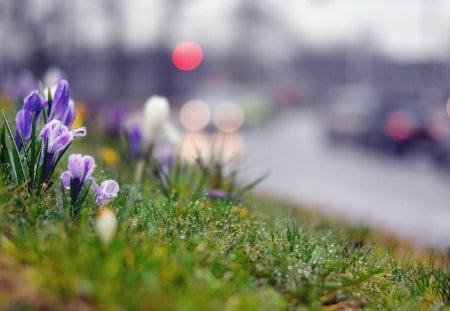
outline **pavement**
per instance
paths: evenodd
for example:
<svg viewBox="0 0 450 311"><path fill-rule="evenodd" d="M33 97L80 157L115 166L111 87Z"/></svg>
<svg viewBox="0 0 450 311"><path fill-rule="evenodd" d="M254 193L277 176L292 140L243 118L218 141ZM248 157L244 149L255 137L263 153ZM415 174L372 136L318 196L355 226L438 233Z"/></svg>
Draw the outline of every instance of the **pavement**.
<svg viewBox="0 0 450 311"><path fill-rule="evenodd" d="M254 128L244 131L245 149L244 160L251 167L242 173L241 180L246 183L265 173L269 174L267 178L255 188L256 192L262 192L294 202L303 207L307 207L342 218L352 223L366 225L386 231L420 245L445 250L450 249L450 172L441 172L426 158L396 158L378 153L375 154L361 148L331 144L324 139L323 126L318 115L311 111L301 110L285 112L276 116L269 122L259 128Z"/></svg>

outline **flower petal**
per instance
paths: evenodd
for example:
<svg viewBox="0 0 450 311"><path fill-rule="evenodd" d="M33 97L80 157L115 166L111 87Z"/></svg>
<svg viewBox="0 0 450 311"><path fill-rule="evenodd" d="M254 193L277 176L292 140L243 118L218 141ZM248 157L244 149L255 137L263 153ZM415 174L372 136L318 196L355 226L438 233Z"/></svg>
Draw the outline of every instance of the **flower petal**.
<svg viewBox="0 0 450 311"><path fill-rule="evenodd" d="M104 206L117 196L117 194L120 188L117 182L113 180L106 180L102 182L100 186L96 185L96 183L94 183L96 189L97 201L98 202L100 206Z"/></svg>
<svg viewBox="0 0 450 311"><path fill-rule="evenodd" d="M86 136L87 132L85 127L81 127L83 128L78 128L71 131L71 132L74 138L75 137L81 137Z"/></svg>
<svg viewBox="0 0 450 311"><path fill-rule="evenodd" d="M52 119L63 120L65 115L66 115L69 103L69 85L67 81L65 80L61 80L58 84L53 97L53 101L50 114L50 118Z"/></svg>
<svg viewBox="0 0 450 311"><path fill-rule="evenodd" d="M90 175L93 171L95 166L95 160L90 156L83 156L80 154L71 154L68 159L68 168L73 177L79 179L82 184Z"/></svg>
<svg viewBox="0 0 450 311"><path fill-rule="evenodd" d="M70 171L65 171L61 174L60 178L64 188L66 189L70 189L70 185L72 177L73 177Z"/></svg>
<svg viewBox="0 0 450 311"><path fill-rule="evenodd" d="M76 112L76 106L75 102L71 99L69 99L69 101L67 109L64 116L62 117L61 121L68 127L70 127L72 124L75 118Z"/></svg>
<svg viewBox="0 0 450 311"><path fill-rule="evenodd" d="M15 122L16 120L16 133L18 134L22 134L23 137L25 141L29 140L31 136L32 126L33 112L32 112L22 109L16 115Z"/></svg>
<svg viewBox="0 0 450 311"><path fill-rule="evenodd" d="M36 90L32 92L24 99L23 109L31 112L35 112L39 114L42 109L44 105L44 100L41 96L37 90Z"/></svg>

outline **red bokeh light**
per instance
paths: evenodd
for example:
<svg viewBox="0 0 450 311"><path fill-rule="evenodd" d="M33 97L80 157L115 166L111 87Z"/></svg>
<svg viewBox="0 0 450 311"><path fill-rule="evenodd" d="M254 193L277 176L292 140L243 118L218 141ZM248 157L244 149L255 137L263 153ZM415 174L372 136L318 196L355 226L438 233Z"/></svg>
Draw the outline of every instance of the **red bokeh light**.
<svg viewBox="0 0 450 311"><path fill-rule="evenodd" d="M405 141L413 135L414 127L413 122L409 116L405 112L397 111L390 114L386 120L385 126L385 130L389 137L396 141Z"/></svg>
<svg viewBox="0 0 450 311"><path fill-rule="evenodd" d="M178 44L174 49L172 55L172 61L175 67L181 70L185 71L189 71L194 69L198 67L201 63L203 59L203 51L200 45L194 42L190 41L186 41Z"/></svg>

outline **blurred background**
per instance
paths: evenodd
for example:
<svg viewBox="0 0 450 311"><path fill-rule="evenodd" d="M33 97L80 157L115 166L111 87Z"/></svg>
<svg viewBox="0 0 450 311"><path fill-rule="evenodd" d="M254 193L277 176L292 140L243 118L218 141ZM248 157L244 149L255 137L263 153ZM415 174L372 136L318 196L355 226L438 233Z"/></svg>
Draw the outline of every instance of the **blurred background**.
<svg viewBox="0 0 450 311"><path fill-rule="evenodd" d="M73 98L85 101L85 108L93 115L103 113L103 122L117 122L127 111L140 107L148 96L157 94L169 97L179 127L187 131L200 144L220 134L225 152L231 157L240 153L247 164L241 178L246 181L268 172L269 176L260 186L259 190L360 223L376 226L417 242L438 247L450 247L450 82L450 2L443 0L379 0L375 1L325 0L246 1L242 0L185 1L177 0L100 0L78 1L36 0L0 0L0 85L2 97L19 101L37 86L38 80L49 86L63 76L70 81Z"/></svg>

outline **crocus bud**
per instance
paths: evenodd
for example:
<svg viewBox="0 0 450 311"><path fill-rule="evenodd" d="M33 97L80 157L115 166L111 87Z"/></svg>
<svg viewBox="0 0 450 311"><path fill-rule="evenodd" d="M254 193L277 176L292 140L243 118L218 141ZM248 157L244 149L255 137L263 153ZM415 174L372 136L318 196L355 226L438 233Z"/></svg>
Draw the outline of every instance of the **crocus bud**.
<svg viewBox="0 0 450 311"><path fill-rule="evenodd" d="M162 126L169 117L170 111L169 103L166 97L159 96L151 96L146 102L144 108L144 115L145 121L149 127L153 128L151 129L161 128Z"/></svg>
<svg viewBox="0 0 450 311"><path fill-rule="evenodd" d="M58 84L56 89L53 95L53 102L50 114L50 118L55 119L62 121L65 117L66 114L69 107L70 91L68 82L65 80L61 80Z"/></svg>
<svg viewBox="0 0 450 311"><path fill-rule="evenodd" d="M96 220L95 227L97 233L100 239L105 246L109 245L115 234L117 227L117 219L113 211L105 207L99 209L98 215Z"/></svg>
<svg viewBox="0 0 450 311"><path fill-rule="evenodd" d="M143 134L145 142L149 144L154 142L159 135L161 131L165 125L169 117L170 113L170 109L168 100L164 97L158 96L151 96L146 102L144 107L143 116L143 127L144 129Z"/></svg>

